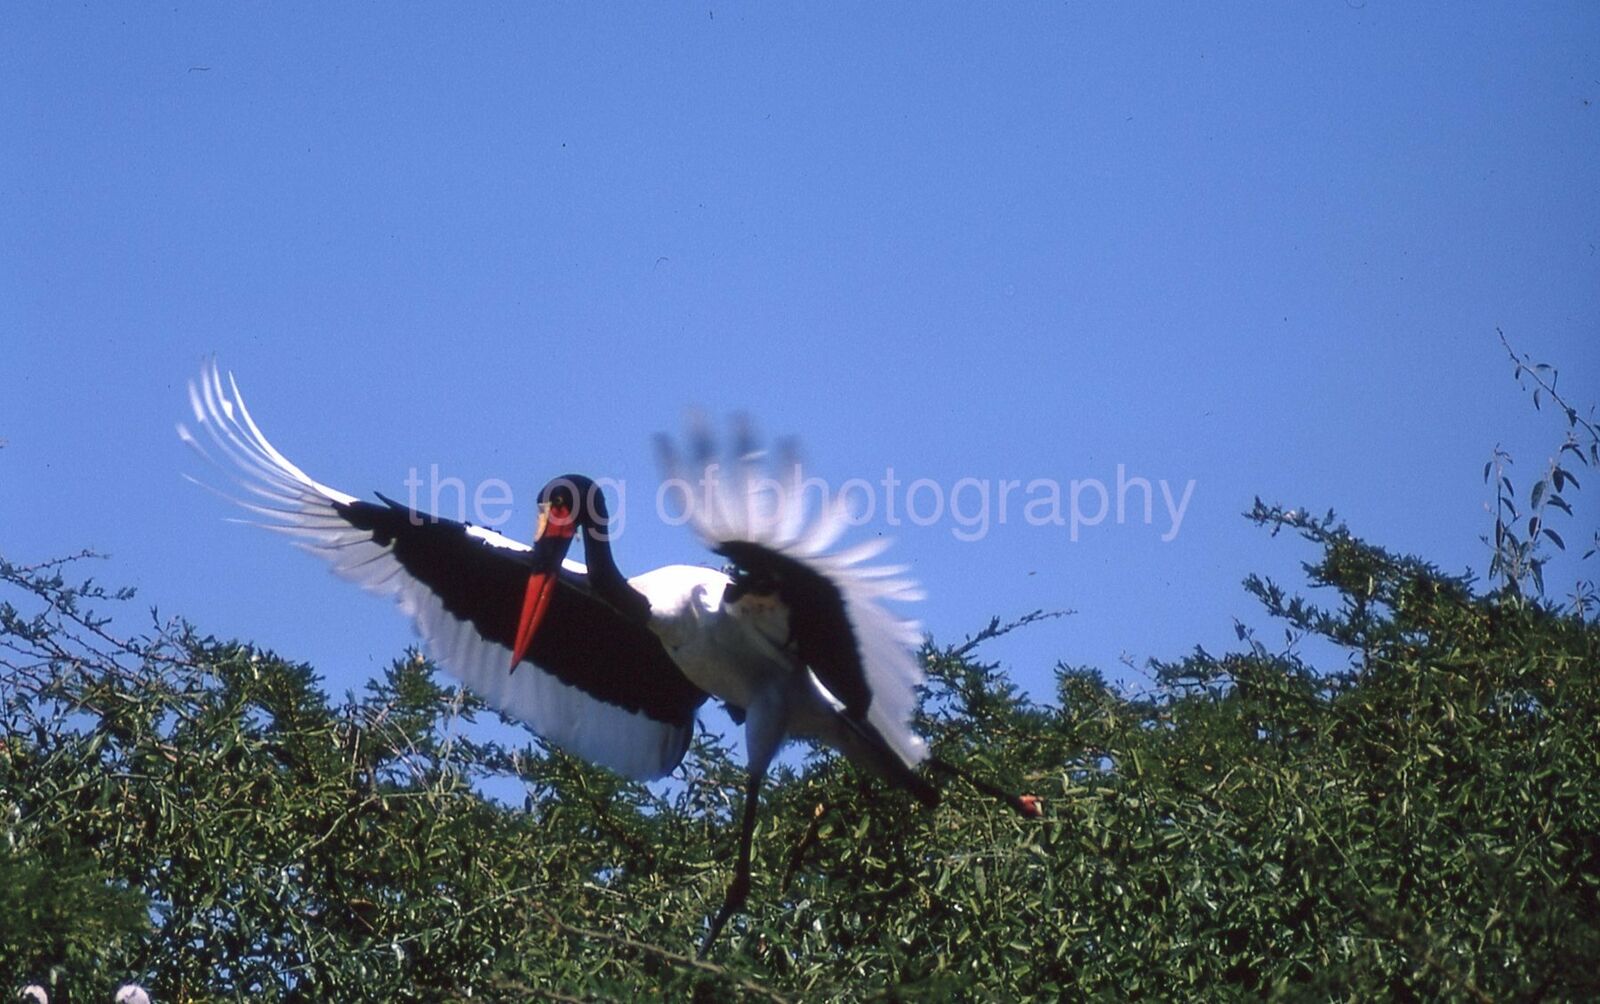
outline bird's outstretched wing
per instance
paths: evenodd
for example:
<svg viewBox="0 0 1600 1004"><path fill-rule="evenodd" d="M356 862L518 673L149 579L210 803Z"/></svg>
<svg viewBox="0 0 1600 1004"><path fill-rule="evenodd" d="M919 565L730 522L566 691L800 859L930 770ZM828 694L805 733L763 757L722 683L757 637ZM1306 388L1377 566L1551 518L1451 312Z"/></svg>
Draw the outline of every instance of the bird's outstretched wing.
<svg viewBox="0 0 1600 1004"><path fill-rule="evenodd" d="M412 619L431 656L495 709L526 724L556 745L635 779L663 776L679 763L691 738L695 712L707 696L685 678L650 630L625 618L591 592L578 564L565 566L543 627L514 673L508 670L532 549L493 531L421 513L390 500L364 501L313 480L272 446L252 419L233 381L211 364L189 389L195 429L179 424L179 436L216 467L233 476L248 495L231 499L254 515L252 522L286 534L304 549L328 561L336 573L370 591L395 598Z"/></svg>
<svg viewBox="0 0 1600 1004"><path fill-rule="evenodd" d="M925 742L910 729L922 672L914 652L921 642L920 626L891 612L884 601L915 601L923 595L902 566L875 566L868 563L888 546L882 539L840 550L832 549L849 525L844 501L839 494L826 494L814 511L807 506L807 490L815 488L791 449L772 458L758 449L746 423L736 423L732 454L723 456L703 420L691 427L688 457L681 456L667 437L657 437L667 483L660 496L665 500L682 498L688 520L711 548L736 566L728 600L745 591L772 594L786 607L788 638L784 640L851 719L875 730L908 766L926 756Z"/></svg>

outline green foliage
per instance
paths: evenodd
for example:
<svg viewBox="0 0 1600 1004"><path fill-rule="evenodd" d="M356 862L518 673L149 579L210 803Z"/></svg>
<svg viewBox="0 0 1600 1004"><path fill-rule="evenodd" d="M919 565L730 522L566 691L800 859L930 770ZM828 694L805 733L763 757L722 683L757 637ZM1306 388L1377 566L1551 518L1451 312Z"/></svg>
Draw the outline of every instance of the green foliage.
<svg viewBox="0 0 1600 1004"><path fill-rule="evenodd" d="M1555 392L1555 373L1512 353L1519 372L1567 418L1568 441L1521 505L1500 457L1490 590L1358 539L1333 519L1257 504L1249 518L1313 547L1308 597L1256 576L1244 584L1285 635L1276 650L1241 623L1237 650L1154 663L1143 693L1111 686L1095 668L1058 666L1055 703L1034 705L978 649L1011 626L994 622L959 645L923 649L929 679L919 725L937 755L976 776L1042 797L1044 818L1027 820L958 782L931 812L821 751L773 772L758 824L750 909L729 924L711 962L690 956L730 877L744 773L715 735L700 734L676 780L651 790L532 743L516 748L473 738L483 707L409 652L359 697L332 704L309 667L158 619L143 637L116 636L100 609L130 595L66 578L88 555L27 567L0 563L0 974L49 987L53 1001L102 1000L131 978L161 1001L660 1000L1462 999L1600 1000L1600 630L1592 586L1561 606L1544 598L1545 548L1566 546L1544 517L1571 513L1572 464L1600 467L1596 429ZM520 806L482 796L515 785L526 794Z"/></svg>
<svg viewBox="0 0 1600 1004"><path fill-rule="evenodd" d="M1593 408L1586 417L1558 391L1559 373L1551 366L1516 352L1501 331L1499 338L1514 366L1514 378L1528 391L1536 411L1548 400L1560 413L1566 426L1565 440L1519 505L1517 490L1508 473L1514 462L1510 453L1497 445L1483 472L1484 481L1495 490L1493 535L1485 541L1491 545L1490 578L1499 580L1507 592L1545 597L1544 573L1550 546L1565 552L1567 542L1549 523L1548 514L1557 510L1569 518L1574 514L1568 497L1582 486L1570 467L1574 463L1591 469L1600 468L1600 428L1593 420ZM1600 607L1600 596L1591 580L1578 582L1570 605L1581 615ZM1590 528L1591 541L1583 556L1586 561L1600 551L1600 528Z"/></svg>
<svg viewBox="0 0 1600 1004"><path fill-rule="evenodd" d="M1076 998L1587 999L1600 987L1600 794L1593 737L1600 732L1600 626L1508 592L1477 596L1466 582L1362 542L1331 521L1257 505L1256 522L1298 533L1321 552L1306 574L1331 602L1320 606L1257 578L1246 586L1291 633L1276 653L1242 627L1240 651L1157 663L1149 692L1127 694L1088 669L1061 667L1055 706L1033 706L974 651L998 623L961 645L924 650L930 678L923 725L939 756L1045 798L1046 818L1031 822L959 784L930 812L821 752L777 774L761 817L751 911L733 922L713 962L692 961L690 950L727 882L742 771L712 736L699 737L680 780L653 792L544 749L472 741L462 721L483 711L410 653L356 700L333 707L306 666L164 624L143 639L117 640L89 607L118 598L90 584L67 585L60 565L0 568L12 596L0 609L6 715L0 801L0 971L54 986L57 1000L105 998L122 979L139 979L161 1000L681 999L1040 999ZM520 779L529 795L521 807L483 799L475 783L490 776ZM1295 653L1315 637L1337 645L1344 661L1314 669Z"/></svg>

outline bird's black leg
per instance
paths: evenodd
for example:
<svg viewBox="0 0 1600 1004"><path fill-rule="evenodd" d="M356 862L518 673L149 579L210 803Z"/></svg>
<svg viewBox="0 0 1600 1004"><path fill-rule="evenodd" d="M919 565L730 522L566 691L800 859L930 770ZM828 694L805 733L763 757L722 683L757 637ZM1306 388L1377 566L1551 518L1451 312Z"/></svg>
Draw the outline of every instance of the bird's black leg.
<svg viewBox="0 0 1600 1004"><path fill-rule="evenodd" d="M751 880L751 854L760 791L764 778L765 766L758 770L752 766L748 782L741 830L740 847L735 876L727 891L723 905L712 921L699 952L701 959L706 956L727 921L744 906L749 892Z"/></svg>
<svg viewBox="0 0 1600 1004"><path fill-rule="evenodd" d="M1041 816L1040 799L1033 795L1018 795L1000 788L974 776L969 772L938 757L929 757L927 763L935 771L959 778L965 781L979 791L1004 802L1024 817L1033 818Z"/></svg>

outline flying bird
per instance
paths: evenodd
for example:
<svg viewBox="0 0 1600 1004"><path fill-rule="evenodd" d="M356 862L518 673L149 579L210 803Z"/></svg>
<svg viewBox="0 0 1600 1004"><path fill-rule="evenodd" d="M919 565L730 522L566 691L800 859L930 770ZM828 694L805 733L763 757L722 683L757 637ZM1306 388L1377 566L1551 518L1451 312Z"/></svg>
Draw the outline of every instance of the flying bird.
<svg viewBox="0 0 1600 1004"><path fill-rule="evenodd" d="M922 672L915 654L921 630L885 604L921 598L901 569L870 564L886 545L880 540L842 550L835 547L848 522L839 499L811 514L803 501L801 467L789 456L773 478L745 427L726 458L703 427L691 434L687 458L663 438L658 443L666 473L685 505L685 517L727 568L671 564L628 579L612 554L613 522L599 485L579 473L551 479L539 493L539 526L531 546L485 528L422 513L381 495L365 501L313 480L272 445L251 417L234 381L212 363L188 389L195 427L177 426L180 437L213 464L234 476L249 495L234 500L266 525L327 560L338 575L400 603L435 660L491 705L555 745L635 780L659 778L676 768L688 748L698 709L711 696L723 701L745 730L749 769L735 875L700 947L704 955L749 892L751 847L762 783L774 756L789 736L817 740L931 807L940 793L914 769L920 762L964 778L1028 816L1039 815L1037 798L1010 795L932 757L910 725ZM567 556L577 539L583 540L585 566Z"/></svg>

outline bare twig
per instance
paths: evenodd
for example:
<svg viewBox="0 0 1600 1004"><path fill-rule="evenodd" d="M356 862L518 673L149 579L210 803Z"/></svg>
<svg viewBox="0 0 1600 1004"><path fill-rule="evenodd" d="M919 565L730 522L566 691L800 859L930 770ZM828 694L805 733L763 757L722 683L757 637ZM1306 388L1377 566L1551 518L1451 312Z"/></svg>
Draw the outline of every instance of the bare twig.
<svg viewBox="0 0 1600 1004"><path fill-rule="evenodd" d="M969 637L960 645L948 650L945 654L952 658L964 658L983 643L1033 623L1068 616L1076 611L1068 609L1049 611L1038 609L1010 622L1002 624L998 616L992 618L987 626Z"/></svg>

